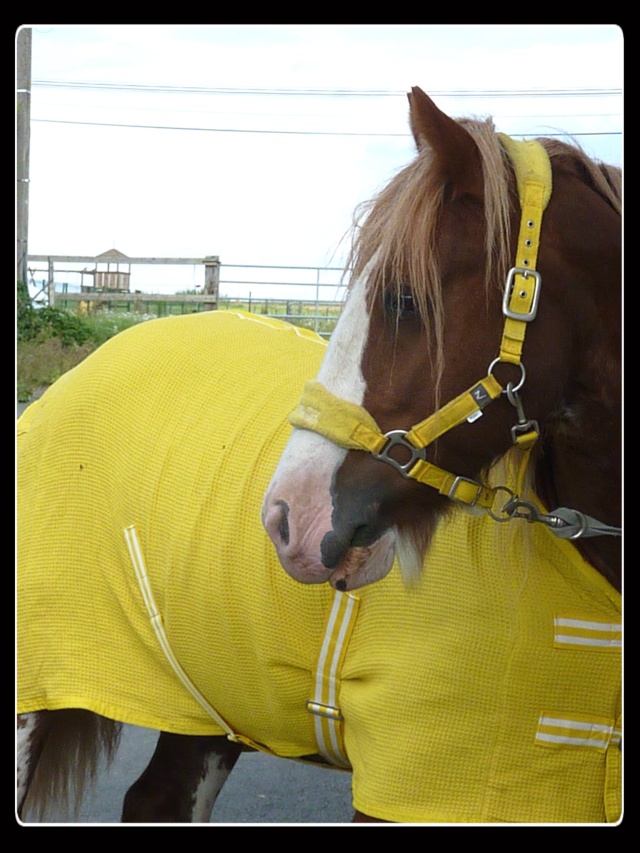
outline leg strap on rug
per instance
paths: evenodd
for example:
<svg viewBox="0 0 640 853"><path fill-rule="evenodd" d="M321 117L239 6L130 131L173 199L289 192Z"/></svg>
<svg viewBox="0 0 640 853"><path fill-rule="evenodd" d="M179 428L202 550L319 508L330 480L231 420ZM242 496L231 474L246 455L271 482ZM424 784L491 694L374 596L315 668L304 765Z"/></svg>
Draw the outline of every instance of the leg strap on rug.
<svg viewBox="0 0 640 853"><path fill-rule="evenodd" d="M315 715L315 732L320 754L329 762L339 768L350 769L343 738L342 714L337 704L340 673L359 607L359 599L351 594L336 592L327 623L314 679L314 696L306 702L307 711ZM277 755L267 747L235 732L213 707L193 683L178 661L168 640L164 626L153 595L135 524L124 529L124 536L130 557L154 633L167 660L184 687L226 734L229 740L272 755Z"/></svg>
<svg viewBox="0 0 640 853"><path fill-rule="evenodd" d="M236 733L211 705L193 683L178 661L169 643L159 611L154 598L146 568L135 525L124 528L124 536L133 566L148 613L152 627L164 654L179 679L190 694L225 732L230 741L237 742L263 752L275 755L271 750L243 735Z"/></svg>

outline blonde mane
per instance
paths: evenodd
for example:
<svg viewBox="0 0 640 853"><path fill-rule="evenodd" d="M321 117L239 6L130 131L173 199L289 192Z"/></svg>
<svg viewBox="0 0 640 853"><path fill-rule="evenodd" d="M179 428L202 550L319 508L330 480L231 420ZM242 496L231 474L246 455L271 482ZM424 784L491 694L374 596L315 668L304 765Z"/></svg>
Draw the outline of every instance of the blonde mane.
<svg viewBox="0 0 640 853"><path fill-rule="evenodd" d="M435 165L431 150L424 147L410 164L401 170L377 196L359 206L356 212L347 269L351 281L356 281L371 263L369 295L372 299L381 288L411 294L422 318L427 323L435 341L434 379L437 388L443 367L442 338L443 322L442 290L438 260L437 227L444 199L445 180ZM511 257L511 213L516 196L511 165L494 127L491 118L485 120L465 119L458 120L474 139L480 153L484 184L485 248L486 255L485 288L502 287L513 261ZM579 147L550 139L539 139L557 168L567 168L575 173L620 213L622 188L621 171L614 167L592 161Z"/></svg>
<svg viewBox="0 0 640 853"><path fill-rule="evenodd" d="M378 195L357 208L348 266L352 281L356 281L368 265L372 264L369 293L371 298L382 288L411 294L421 316L427 322L436 342L434 372L437 386L443 367L442 340L443 319L442 294L437 245L437 227L443 203L445 182L439 170L435 168L431 150L425 147L412 162L400 171ZM460 122L474 139L480 151L484 182L485 240L486 258L485 283L488 289L490 281L503 282L510 265L510 214L512 207L512 180L507 157L497 137L492 119L482 121L463 118Z"/></svg>

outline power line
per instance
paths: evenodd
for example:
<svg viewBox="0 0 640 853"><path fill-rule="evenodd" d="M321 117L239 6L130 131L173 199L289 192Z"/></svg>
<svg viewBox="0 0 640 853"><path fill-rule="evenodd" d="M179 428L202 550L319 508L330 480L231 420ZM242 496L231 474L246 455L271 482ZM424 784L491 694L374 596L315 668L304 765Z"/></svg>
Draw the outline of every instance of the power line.
<svg viewBox="0 0 640 853"><path fill-rule="evenodd" d="M281 130L271 129L212 128L203 127L165 126L156 125L104 122L93 122L53 119L44 119L32 118L31 122L49 123L95 127L103 127L198 132L225 133L267 134L314 136L367 137L382 137L411 138L411 133L327 131ZM531 133L516 133L512 135L521 137L530 136L567 137L606 136L622 136L622 131L598 131L594 132L555 132L535 134Z"/></svg>
<svg viewBox="0 0 640 853"><path fill-rule="evenodd" d="M255 110L246 111L215 109L207 109L201 106L196 108L162 107L132 105L112 104L100 107L103 112L142 113L148 113L169 112L173 114L211 115L226 116L230 115L234 117L250 115L265 115ZM270 110L268 114L270 118L293 117L298 119L302 116L306 118L346 118L343 113L330 113L325 111L312 113L308 112L303 114L297 109L292 108L285 111L278 111ZM494 122L498 120L515 119L532 121L536 119L547 119L559 117L565 118L564 114L554 114L549 112L535 113L527 112L527 114L501 111L492 115ZM621 111L609 112L586 112L580 113L572 111L570 115L572 120L585 118L590 119L608 119L615 118L620 119L622 115ZM46 101L46 107L78 109L87 106L72 102Z"/></svg>
<svg viewBox="0 0 640 853"><path fill-rule="evenodd" d="M410 137L410 133L396 133L384 132L376 133L333 131L313 131L291 130L260 129L222 128L193 127L158 125L103 122L92 122L51 119L31 119L35 122L102 127L183 131L196 132L234 133L257 134L276 134L313 136L396 137L405 138Z"/></svg>
<svg viewBox="0 0 640 853"><path fill-rule="evenodd" d="M112 90L138 92L154 92L168 94L220 94L243 95L349 97L406 97L406 90L310 89L243 87L214 87L151 85L147 84L76 81L33 80L31 85L39 87ZM622 89L613 87L603 88L528 89L508 90L504 89L466 90L436 90L429 93L436 97L569 97L622 95Z"/></svg>
<svg viewBox="0 0 640 853"><path fill-rule="evenodd" d="M92 81L73 81L35 80L31 85L52 88L109 90L138 93L189 94L274 96L281 95L339 97L406 97L406 91L400 90L311 89L244 87L213 87L157 85ZM321 131L227 128L189 127L109 122L92 122L50 119L31 119L35 121L61 124L163 130L176 130L199 132L353 137L408 138L410 133L331 131ZM441 90L432 92L433 96L460 97L493 97L497 98L520 97L560 97L605 96L620 95L623 90L616 88L592 88L579 89L461 90ZM549 133L545 135L582 137L591 136L620 136L622 132ZM524 137L534 134L517 134Z"/></svg>

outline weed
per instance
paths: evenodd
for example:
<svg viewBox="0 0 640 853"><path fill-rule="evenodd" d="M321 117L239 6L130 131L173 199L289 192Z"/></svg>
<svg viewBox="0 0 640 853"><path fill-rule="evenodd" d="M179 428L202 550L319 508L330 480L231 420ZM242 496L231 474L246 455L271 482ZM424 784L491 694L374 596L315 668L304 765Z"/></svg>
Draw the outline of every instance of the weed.
<svg viewBox="0 0 640 853"><path fill-rule="evenodd" d="M57 337L50 337L43 340L19 341L17 352L17 398L19 402L28 402L37 389L51 384L63 374L84 360L96 347L90 343L70 346L63 343L62 339Z"/></svg>

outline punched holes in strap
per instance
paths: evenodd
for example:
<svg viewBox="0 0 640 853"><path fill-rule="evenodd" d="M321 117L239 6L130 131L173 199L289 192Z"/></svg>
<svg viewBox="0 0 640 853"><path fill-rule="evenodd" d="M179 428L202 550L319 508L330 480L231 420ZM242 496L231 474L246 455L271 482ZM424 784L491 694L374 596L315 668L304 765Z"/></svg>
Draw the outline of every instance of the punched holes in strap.
<svg viewBox="0 0 640 853"><path fill-rule="evenodd" d="M536 268L542 220L543 206L546 190L545 185L537 181L526 181L524 185L524 197L521 201L522 209L516 256L516 266L509 271L505 288L503 307L505 323L500 352L500 360L516 364L520 362L526 329L526 324L535 318L540 294L541 278Z"/></svg>
<svg viewBox="0 0 640 853"><path fill-rule="evenodd" d="M521 207L520 224L514 268L510 271L506 285L503 309L505 324L499 360L516 364L520 362L527 324L535 317L540 291L541 279L536 271L538 250L540 244L543 213L550 199L552 188L552 175L549 157L542 145L534 141L523 142L514 140L502 134L498 134L514 167Z"/></svg>

